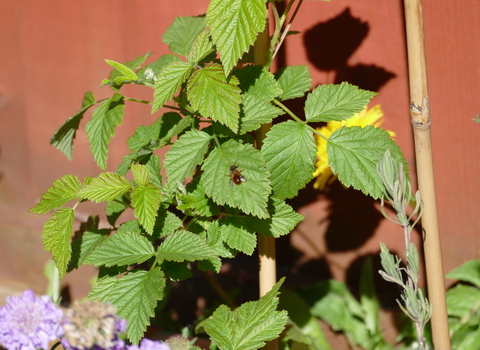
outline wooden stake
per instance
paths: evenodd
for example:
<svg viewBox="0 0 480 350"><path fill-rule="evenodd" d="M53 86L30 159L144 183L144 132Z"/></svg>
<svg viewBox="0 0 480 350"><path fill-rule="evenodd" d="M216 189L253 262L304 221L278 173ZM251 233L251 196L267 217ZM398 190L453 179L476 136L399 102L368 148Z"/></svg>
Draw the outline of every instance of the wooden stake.
<svg viewBox="0 0 480 350"><path fill-rule="evenodd" d="M443 350L451 350L446 305L444 280L438 224L431 143L431 119L428 92L422 6L422 0L404 0L408 53L409 80L410 86L410 115L414 133L418 184L420 194L425 206L422 219L427 282L429 300L432 305L433 311L431 320L434 349Z"/></svg>

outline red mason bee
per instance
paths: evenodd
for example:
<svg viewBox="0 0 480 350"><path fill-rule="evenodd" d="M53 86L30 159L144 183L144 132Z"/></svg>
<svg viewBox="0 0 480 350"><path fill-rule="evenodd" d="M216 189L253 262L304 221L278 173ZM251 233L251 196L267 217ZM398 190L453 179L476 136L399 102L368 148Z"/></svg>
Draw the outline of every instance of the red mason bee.
<svg viewBox="0 0 480 350"><path fill-rule="evenodd" d="M230 167L230 174L227 176L230 176L230 181L229 186L232 187L233 185L234 184L239 185L243 182L246 182L246 178L240 173L244 170L238 170L238 167L234 165L233 165L231 166Z"/></svg>

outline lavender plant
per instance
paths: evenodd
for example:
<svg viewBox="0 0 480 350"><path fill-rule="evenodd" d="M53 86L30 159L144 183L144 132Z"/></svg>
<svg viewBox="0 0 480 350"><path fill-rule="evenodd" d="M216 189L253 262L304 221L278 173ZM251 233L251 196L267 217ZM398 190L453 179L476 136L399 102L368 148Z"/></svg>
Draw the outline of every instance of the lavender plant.
<svg viewBox="0 0 480 350"><path fill-rule="evenodd" d="M365 107L376 94L346 83L317 86L311 93L311 80L307 66L284 67L272 75L270 65L303 1L290 0L283 13L278 13L275 0L212 0L205 16L177 18L162 37L174 54L167 54L146 65L150 52L126 63L105 60L113 69L101 86L113 89L111 98L97 100L91 91L85 94L79 111L67 120L51 138L50 143L72 160L74 140L81 121L89 109L93 109L91 120L86 123L85 129L93 157L102 171L106 169L109 143L123 119L125 103L150 103L155 119L152 124L138 127L127 142L130 151L114 172L106 172L80 180L76 175L66 175L55 181L31 211L40 214L54 211L45 224L42 237L46 251L50 251L61 276L84 264L99 267L99 276L89 295L89 299L112 303L121 317L127 319L127 337L137 345L149 323L158 301L164 299L166 280L179 281L192 276L191 263L196 261L199 270L220 272L223 259L233 258L240 252L251 255L256 247L258 234L276 238L287 234L303 219L284 201L295 196L313 177L317 149L314 134L327 140L329 165L345 186L352 186L378 199L383 193L383 184L375 169L379 158L389 149L396 161L406 163L400 149L385 130L373 127L341 127L326 137L312 127L310 123L347 120ZM280 282L259 301L244 304L233 312L223 305L205 322L204 327L212 342L222 349L256 349L279 336L288 319L286 311L276 311ZM74 210L84 201L105 202L107 219L112 227L102 230L95 224L72 242ZM272 9L275 28L263 66L250 64L249 54L259 33L264 31L267 21L266 4ZM120 91L124 85L138 85L153 89L152 102L126 96ZM274 124L259 149L254 137L258 129L285 114L292 119ZM283 101L303 96L307 93L303 120L286 107ZM136 220L116 223L123 211L133 211ZM164 160L154 152L168 147ZM78 201L72 208L65 205L72 200ZM163 166L166 180L159 174ZM171 110L159 115L161 109Z"/></svg>

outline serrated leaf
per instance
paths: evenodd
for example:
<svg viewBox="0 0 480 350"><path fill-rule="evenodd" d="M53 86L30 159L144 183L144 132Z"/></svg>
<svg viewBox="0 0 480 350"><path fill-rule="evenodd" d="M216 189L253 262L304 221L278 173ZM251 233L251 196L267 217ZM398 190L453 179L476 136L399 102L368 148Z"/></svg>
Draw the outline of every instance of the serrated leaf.
<svg viewBox="0 0 480 350"><path fill-rule="evenodd" d="M181 281L189 278L193 276L193 274L188 265L188 263L180 263L169 261L163 260L165 261L160 262L159 266L165 274L167 278L173 281Z"/></svg>
<svg viewBox="0 0 480 350"><path fill-rule="evenodd" d="M49 220L46 221L43 227L42 238L45 250L50 251L57 267L59 271L60 278L64 278L68 263L71 257L71 241L73 230L74 210L71 208L65 208L65 207L57 210L53 213Z"/></svg>
<svg viewBox="0 0 480 350"><path fill-rule="evenodd" d="M197 64L203 59L207 56L214 51L214 46L210 39L209 35L207 31L202 31L196 38L191 51L188 55L188 62L193 64Z"/></svg>
<svg viewBox="0 0 480 350"><path fill-rule="evenodd" d="M327 142L327 151L329 163L333 173L337 175L340 181L346 186L351 186L376 199L382 196L383 190L383 185L376 169L376 165L380 157L384 155L387 149L389 149L393 158L399 163L403 163L406 174L408 177L408 169L402 153L395 141L391 139L389 133L382 129L368 126L364 128L358 127L343 127L333 132Z"/></svg>
<svg viewBox="0 0 480 350"><path fill-rule="evenodd" d="M283 92L279 96L280 100L286 100L301 97L312 88L312 79L308 70L308 66L304 65L299 65L297 66L288 66L281 69L275 73L275 77L277 80L279 85Z"/></svg>
<svg viewBox="0 0 480 350"><path fill-rule="evenodd" d="M122 319L127 319L127 335L130 341L134 344L138 344L150 322L150 317L154 316L154 310L157 304L157 301L163 298L163 290L165 286L164 274L158 267L149 271L139 271L129 272L119 279L112 277L108 277L100 281L94 286L89 294L89 298L111 303L116 307L118 316Z"/></svg>
<svg viewBox="0 0 480 350"><path fill-rule="evenodd" d="M480 260L469 260L463 264L459 267L449 272L446 276L447 278L452 279L458 280L471 283L480 289Z"/></svg>
<svg viewBox="0 0 480 350"><path fill-rule="evenodd" d="M43 194L41 199L39 203L29 210L30 212L40 214L44 214L56 208L60 207L65 204L71 200L76 198L76 192L81 188L81 184L79 180L76 176L72 175L66 175L61 178L54 181L52 186L48 188L46 192Z"/></svg>
<svg viewBox="0 0 480 350"><path fill-rule="evenodd" d="M89 184L77 192L77 196L81 198L90 200L95 202L110 201L114 199L118 196L123 194L129 191L131 187L129 181L123 177L115 173L106 172L101 174L97 177L93 179Z"/></svg>
<svg viewBox="0 0 480 350"><path fill-rule="evenodd" d="M244 134L251 131L258 129L260 125L270 123L272 119L280 115L285 114L283 110L274 106L270 103L262 100L252 95L245 94L247 95L243 95L243 102L241 110L240 129L238 134Z"/></svg>
<svg viewBox="0 0 480 350"><path fill-rule="evenodd" d="M132 163L137 157L137 151L134 151L124 156L122 161L119 165L116 170L116 173L121 176L125 176L130 168L130 167Z"/></svg>
<svg viewBox="0 0 480 350"><path fill-rule="evenodd" d="M139 164L132 164L131 169L132 173L134 177L134 181L139 185L143 185L143 186L147 185L150 181L150 175L149 171L146 167L146 166Z"/></svg>
<svg viewBox="0 0 480 350"><path fill-rule="evenodd" d="M285 279L283 279L273 287L271 291L257 301L244 303L233 312L223 305L216 309L212 316L205 322L204 327L206 331L210 336L212 341L218 345L222 350L251 350L258 349L264 346L265 342L277 338L280 333L283 329L288 319L288 315L286 311L275 311L278 304L278 289Z"/></svg>
<svg viewBox="0 0 480 350"><path fill-rule="evenodd" d="M193 173L196 166L202 163L204 156L208 149L209 144L211 140L211 136L202 131L195 130L191 130L178 138L167 153L166 152L164 165L167 177L167 186L174 186L177 181L183 182L185 178L190 177Z"/></svg>
<svg viewBox="0 0 480 350"><path fill-rule="evenodd" d="M78 268L82 265L84 265L86 260L95 249L103 243L109 236L110 231L105 229L103 230L92 229L85 232L79 237L74 240L72 244L72 256L70 262L68 266L68 273L74 269Z"/></svg>
<svg viewBox="0 0 480 350"><path fill-rule="evenodd" d="M131 137L127 141L128 146L131 151L138 150L151 143L152 140L169 140L176 134L177 134L190 125L192 121L190 117L182 118L178 113L172 112L168 112L161 116L153 123L149 126L139 126Z"/></svg>
<svg viewBox="0 0 480 350"><path fill-rule="evenodd" d="M241 99L240 93L241 91L234 83L233 79L227 80L221 65L214 63L209 63L203 69L199 69L194 72L188 81L187 88L187 96L193 108L197 110L205 117L219 122L227 126L234 131L237 131Z"/></svg>
<svg viewBox="0 0 480 350"><path fill-rule="evenodd" d="M147 233L152 234L155 223L155 221L160 204L161 200L161 194L160 190L154 184L150 183L145 185L141 185L134 188L131 194L135 217L137 217Z"/></svg>
<svg viewBox="0 0 480 350"><path fill-rule="evenodd" d="M196 213L201 216L210 217L214 216L218 214L220 210L220 206L218 206L211 198L207 198L203 187L199 182L199 177L194 177L192 181L188 183L186 187L188 192L196 201L193 207Z"/></svg>
<svg viewBox="0 0 480 350"><path fill-rule="evenodd" d="M161 169L160 162L160 157L152 154L149 158L145 165L147 168L150 174L150 180L157 188L161 190L162 188L162 178L160 174Z"/></svg>
<svg viewBox="0 0 480 350"><path fill-rule="evenodd" d="M155 83L154 99L151 114L155 113L160 108L168 101L171 100L180 87L189 77L193 68L191 64L181 61L174 61L168 65L168 66L161 70Z"/></svg>
<svg viewBox="0 0 480 350"><path fill-rule="evenodd" d="M245 219L241 217L228 217L222 220L222 224L220 227L222 238L226 244L230 247L234 249L242 252L248 255L252 255L256 246L257 242L257 238L255 232L249 230L244 227Z"/></svg>
<svg viewBox="0 0 480 350"><path fill-rule="evenodd" d="M160 238L169 235L173 234L182 224L182 220L173 213L165 210L160 210L159 214L155 223L154 232L155 237L159 237Z"/></svg>
<svg viewBox="0 0 480 350"><path fill-rule="evenodd" d="M264 30L267 16L266 9L265 0L234 0L230 1L218 0L212 0L207 10L207 21L206 26L210 28L210 32L213 42L219 51L221 60L227 75L237 62L255 41L258 33Z"/></svg>
<svg viewBox="0 0 480 350"><path fill-rule="evenodd" d="M194 234L187 231L178 231L167 237L157 250L157 258L160 260L169 260L178 262L189 261L194 261L208 259L219 259L206 242L197 235Z"/></svg>
<svg viewBox="0 0 480 350"><path fill-rule="evenodd" d="M105 62L117 70L123 76L131 80L136 80L139 78L138 77L133 70L132 70L128 67L118 62L106 59L105 58Z"/></svg>
<svg viewBox="0 0 480 350"><path fill-rule="evenodd" d="M269 201L268 210L270 214L270 218L262 219L251 217L245 217L245 224L252 228L256 232L263 234L263 235L277 238L290 233L298 223L302 221L304 217L296 212L287 204L283 201L274 198Z"/></svg>
<svg viewBox="0 0 480 350"><path fill-rule="evenodd" d="M155 252L152 245L148 239L135 232L123 231L114 234L104 241L85 259L84 264L99 266L104 265L107 267L118 265L116 266L139 264L147 260L153 256Z"/></svg>
<svg viewBox="0 0 480 350"><path fill-rule="evenodd" d="M118 63L122 66L125 67L130 70L133 71L137 70L146 60L153 52L149 52L145 54L125 63ZM122 75L123 73L114 66L112 67L116 68L112 70L109 75L109 80L114 80ZM139 78L134 78L136 79L132 79L132 80L136 80ZM129 76L124 74L124 75L128 77ZM140 74L139 77L141 77Z"/></svg>
<svg viewBox="0 0 480 350"><path fill-rule="evenodd" d="M274 194L276 198L281 199L291 198L297 195L298 191L303 188L313 177L315 157L316 157L316 146L312 131L306 124L300 123L293 121L288 121L274 125L268 133L263 145L261 151L266 161L266 166L271 174L271 182Z"/></svg>
<svg viewBox="0 0 480 350"><path fill-rule="evenodd" d="M282 93L281 89L273 74L268 71L265 67L261 66L247 65L241 69L235 70L231 73L238 78L240 82L239 86L244 94L254 96L263 101L269 102Z"/></svg>
<svg viewBox="0 0 480 350"><path fill-rule="evenodd" d="M111 226L115 226L116 221L121 214L128 208L127 203L120 203L116 201L108 201L106 205L105 210L107 218L107 220Z"/></svg>
<svg viewBox="0 0 480 350"><path fill-rule="evenodd" d="M136 73L138 77L145 81L150 82L154 82L157 77L161 71L171 63L177 61L182 61L178 56L170 54L166 54L161 56L155 61L146 65L145 67L141 69ZM144 73L151 70L153 73L153 78L149 75Z"/></svg>
<svg viewBox="0 0 480 350"><path fill-rule="evenodd" d="M187 16L185 17L178 17L174 19L173 24L168 27L162 38L162 41L169 46L170 51L186 57L188 53L191 49L197 36L205 29L205 23L206 21L204 16L198 17Z"/></svg>
<svg viewBox="0 0 480 350"><path fill-rule="evenodd" d="M96 162L102 170L106 169L108 153L108 146L112 137L114 136L116 127L122 124L124 111L124 103L123 96L117 93L114 96L106 100L98 107L93 111L91 120L86 124L85 128L92 153Z"/></svg>
<svg viewBox="0 0 480 350"><path fill-rule="evenodd" d="M79 124L85 112L96 103L95 99L92 92L89 91L85 93L82 103L81 110L65 121L65 122L52 136L50 140L50 144L52 145L64 154L68 158L66 159L72 160L74 147L73 144Z"/></svg>
<svg viewBox="0 0 480 350"><path fill-rule="evenodd" d="M368 103L377 93L363 90L346 82L340 84L320 85L309 94L305 103L305 114L307 122L317 122L340 121L349 119L356 113L363 110Z"/></svg>
<svg viewBox="0 0 480 350"><path fill-rule="evenodd" d="M203 174L201 178L201 182L206 194L214 200L217 204L222 205L227 204L234 208L238 208L247 213L262 218L267 218L269 215L267 209L267 202L271 189L268 178L269 173L265 166L264 160L260 152L254 149L252 145L248 144L245 145L235 140L229 140L211 152L202 166ZM235 184L230 185L231 179L229 175L231 166L236 166L246 181L240 183L239 185Z"/></svg>

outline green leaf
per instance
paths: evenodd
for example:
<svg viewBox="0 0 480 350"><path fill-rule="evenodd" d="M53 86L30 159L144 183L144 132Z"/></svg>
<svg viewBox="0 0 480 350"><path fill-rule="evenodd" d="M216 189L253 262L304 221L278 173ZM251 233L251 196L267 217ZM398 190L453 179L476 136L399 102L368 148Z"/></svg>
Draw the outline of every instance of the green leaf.
<svg viewBox="0 0 480 350"><path fill-rule="evenodd" d="M289 234L304 217L296 212L287 204L283 201L274 198L269 201L268 210L271 218L262 219L251 217L246 217L244 220L247 225L253 230L266 236L269 236L277 238Z"/></svg>
<svg viewBox="0 0 480 350"><path fill-rule="evenodd" d="M67 272L70 272L74 269L76 269L85 264L85 262L94 251L99 246L106 240L109 238L110 231L105 229L101 230L96 229L92 229L85 232L79 237L75 238L72 244L72 256L68 268Z"/></svg>
<svg viewBox="0 0 480 350"><path fill-rule="evenodd" d="M105 210L107 218L107 222L108 221L110 225L114 227L117 219L128 207L127 203L120 203L116 201L108 201L106 205ZM121 198L123 197L118 197Z"/></svg>
<svg viewBox="0 0 480 350"><path fill-rule="evenodd" d="M193 66L191 64L181 61L174 61L168 65L168 66L161 70L155 83L154 99L151 114L155 113L160 108L168 101L172 99L180 87L188 78L193 70Z"/></svg>
<svg viewBox="0 0 480 350"><path fill-rule="evenodd" d="M245 145L235 140L229 140L211 152L203 164L202 169L204 171L201 182L206 194L214 200L217 204L222 205L227 204L234 208L238 208L248 214L251 214L260 218L265 218L269 217L267 209L267 202L271 189L268 179L269 173L265 167L264 159L259 151L250 144ZM231 180L229 175L232 166L236 166L246 181L236 184L230 185Z"/></svg>
<svg viewBox="0 0 480 350"><path fill-rule="evenodd" d="M106 172L108 173L102 173L97 177L93 179L89 184L82 189L77 192L77 195L81 198L90 200L98 203L104 201L110 201L114 199L118 196L123 194L129 191L131 187L129 181L123 177L115 173Z"/></svg>
<svg viewBox="0 0 480 350"><path fill-rule="evenodd" d="M218 0L212 0L207 10L207 21L206 26L210 28L210 33L213 41L219 51L221 60L227 75L237 62L255 41L258 33L264 30L267 16L265 0L234 0L230 1Z"/></svg>
<svg viewBox="0 0 480 350"><path fill-rule="evenodd" d="M102 242L85 260L84 264L99 266L104 265L107 267L118 265L116 266L139 264L147 260L153 256L155 252L152 245L148 239L135 232L124 231L118 232L104 240Z"/></svg>
<svg viewBox="0 0 480 350"><path fill-rule="evenodd" d="M177 61L182 61L178 56L170 54L166 54L161 56L155 61L146 65L145 67L136 72L137 76L144 81L151 83L154 83L160 71L166 67L171 63ZM146 74L146 72L150 72L150 74ZM153 78L151 73L151 72L153 72Z"/></svg>
<svg viewBox="0 0 480 350"><path fill-rule="evenodd" d="M114 96L106 100L98 107L93 112L91 121L86 124L85 128L92 153L98 165L102 170L106 169L108 153L108 146L112 137L114 136L116 127L122 124L124 109L124 103L123 96L117 93Z"/></svg>
<svg viewBox="0 0 480 350"><path fill-rule="evenodd" d="M270 103L262 100L257 97L252 95L247 94L243 96L243 104L241 109L241 113L240 126L239 134L244 134L251 131L258 129L260 125L270 123L272 119L280 115L285 114L283 110L274 106Z"/></svg>
<svg viewBox="0 0 480 350"><path fill-rule="evenodd" d="M119 63L121 65L132 71L134 71L138 69L146 60L153 52L149 52L132 60L123 64ZM113 69L110 73L108 80L114 80L122 75L121 71L117 69ZM115 65L114 68L116 68ZM139 77L141 77L140 74ZM135 80L137 79L132 79Z"/></svg>
<svg viewBox="0 0 480 350"><path fill-rule="evenodd" d="M367 104L377 93L361 89L356 86L344 82L338 85L331 84L329 85L321 85L314 90L309 94L305 103L305 114L308 122L317 122L340 121L351 118L357 112L362 111Z"/></svg>
<svg viewBox="0 0 480 350"><path fill-rule="evenodd" d="M72 160L73 156L73 148L74 150L73 141L75 138L80 122L85 112L96 103L93 93L89 91L85 93L82 103L81 110L65 121L65 122L52 136L50 140L50 144L52 145L64 154L68 158L66 159Z"/></svg>
<svg viewBox="0 0 480 350"><path fill-rule="evenodd" d="M220 207L210 198L206 197L206 195L203 186L199 183L200 177L194 177L191 182L188 183L186 187L188 192L196 201L193 207L196 213L201 216L210 217L217 215L220 211Z"/></svg>
<svg viewBox="0 0 480 350"><path fill-rule="evenodd" d="M41 199L39 203L29 210L30 212L40 214L44 214L56 208L60 207L68 202L73 199L77 198L76 193L82 186L79 180L76 176L72 175L66 175L61 178L54 181L52 186L48 188L46 192L43 194Z"/></svg>
<svg viewBox="0 0 480 350"><path fill-rule="evenodd" d="M116 172L118 174L121 176L126 176L127 173L130 168L131 164L136 160L137 156L137 151L134 151L124 156L122 161L118 166Z"/></svg>
<svg viewBox="0 0 480 350"><path fill-rule="evenodd" d="M139 185L145 186L146 185L150 183L150 175L149 171L146 166L139 164L132 164L131 169L132 173L134 177L134 181Z"/></svg>
<svg viewBox="0 0 480 350"><path fill-rule="evenodd" d="M382 196L383 192L383 184L377 172L376 167L377 162L385 153L387 149L390 149L391 155L398 163L403 162L405 171L408 172L408 168L400 148L385 130L371 126L363 127L343 127L333 132L327 142L327 151L329 164L333 172L346 187L351 186L376 199Z"/></svg>
<svg viewBox="0 0 480 350"><path fill-rule="evenodd" d="M452 279L468 282L474 285L478 288L480 288L480 260L470 260L465 263L459 267L453 270L446 275L447 278Z"/></svg>
<svg viewBox="0 0 480 350"><path fill-rule="evenodd" d="M43 227L42 238L45 250L50 251L59 271L60 278L64 278L68 263L71 257L71 241L73 230L74 210L71 208L60 208L53 213L49 220L46 221Z"/></svg>
<svg viewBox="0 0 480 350"><path fill-rule="evenodd" d="M240 92L242 91L236 85L236 79L231 79L227 82L222 66L215 63L209 63L204 68L196 70L192 75L188 81L187 90L187 96L193 108L199 111L203 117L210 118L227 126L234 131L237 131L241 99Z"/></svg>
<svg viewBox="0 0 480 350"><path fill-rule="evenodd" d="M257 301L244 303L234 311L229 310L225 305L221 305L205 323L204 326L206 331L210 336L212 341L216 344L223 350L251 350L258 349L264 346L265 342L277 338L284 327L288 319L288 315L286 311L275 311L278 304L278 290L284 279L282 278L268 293Z"/></svg>
<svg viewBox="0 0 480 350"><path fill-rule="evenodd" d="M134 188L131 194L135 217L137 217L147 233L152 234L155 223L155 221L160 204L161 200L161 191L152 183L148 183L150 184L141 185Z"/></svg>
<svg viewBox="0 0 480 350"><path fill-rule="evenodd" d="M203 131L192 130L187 132L178 138L166 154L164 164L167 177L167 186L176 186L177 181L183 183L184 179L190 177L193 173L197 165L201 164L204 156L208 149L212 137Z"/></svg>
<svg viewBox="0 0 480 350"><path fill-rule="evenodd" d="M155 223L154 232L155 237L159 237L160 238L169 235L173 234L182 224L182 220L175 215L171 211L161 210L159 214Z"/></svg>
<svg viewBox="0 0 480 350"><path fill-rule="evenodd" d="M369 255L365 260L362 266L360 282L360 299L362 308L365 314L364 320L367 328L371 335L381 333L380 314L380 305L374 286L375 285L373 277L373 266L371 257Z"/></svg>
<svg viewBox="0 0 480 350"><path fill-rule="evenodd" d="M231 72L240 80L240 88L245 94L254 96L266 102L269 102L282 93L281 89L273 74L268 71L266 67L260 66L247 65L241 69Z"/></svg>
<svg viewBox="0 0 480 350"><path fill-rule="evenodd" d="M89 298L112 303L117 309L117 315L122 319L127 319L127 334L130 341L134 344L138 344L150 322L150 317L154 316L154 310L157 304L157 301L163 298L163 290L165 286L164 274L158 267L149 271L139 271L129 272L119 279L108 277L100 281L94 286L89 294Z"/></svg>
<svg viewBox="0 0 480 350"><path fill-rule="evenodd" d="M475 312L480 300L480 290L476 287L460 284L458 284L447 291L446 295L447 307L448 315L463 318L470 314Z"/></svg>
<svg viewBox="0 0 480 350"><path fill-rule="evenodd" d="M234 249L242 252L248 255L252 255L256 246L257 242L257 238L254 230L252 231L244 227L245 219L241 217L226 217L222 222L220 229L222 237L225 243L230 247Z"/></svg>
<svg viewBox="0 0 480 350"><path fill-rule="evenodd" d="M170 51L186 57L192 48L193 45L196 38L205 28L205 23L206 21L204 16L198 17L187 16L185 17L179 17L175 18L173 24L168 27L162 38L162 41L169 46Z"/></svg>
<svg viewBox="0 0 480 350"><path fill-rule="evenodd" d="M167 237L157 250L157 256L159 260L167 260L179 262L188 261L192 261L208 259L219 259L206 242L197 235L194 234L187 231L178 231Z"/></svg>
<svg viewBox="0 0 480 350"><path fill-rule="evenodd" d="M105 59L105 62L114 68L119 72L120 72L121 76L125 77L131 80L138 80L138 77L133 70L126 66L118 62L110 60Z"/></svg>
<svg viewBox="0 0 480 350"><path fill-rule="evenodd" d="M214 47L211 41L207 31L204 31L198 35L194 43L191 51L188 55L188 62L193 64L197 64L203 59L211 53L214 52Z"/></svg>
<svg viewBox="0 0 480 350"><path fill-rule="evenodd" d="M165 274L167 278L173 281L181 281L189 278L193 276L193 274L190 269L187 262L181 263L171 261L167 261L165 260L160 262L159 266Z"/></svg>
<svg viewBox="0 0 480 350"><path fill-rule="evenodd" d="M157 188L161 190L162 188L162 178L160 174L161 169L160 164L160 157L156 155L151 155L148 160L145 164L150 174L150 180Z"/></svg>
<svg viewBox="0 0 480 350"><path fill-rule="evenodd" d="M279 199L291 198L297 195L298 191L303 188L313 178L314 166L316 154L316 144L311 129L305 124L292 121L288 121L274 125L270 131L269 131L262 147L262 152L266 161L266 166L269 170L271 174L271 181L275 197Z"/></svg>
<svg viewBox="0 0 480 350"><path fill-rule="evenodd" d="M279 85L283 92L279 96L280 100L286 100L301 97L312 88L312 79L308 70L308 66L304 65L299 65L297 66L291 66L285 67L281 69L275 73L275 77L277 80Z"/></svg>

